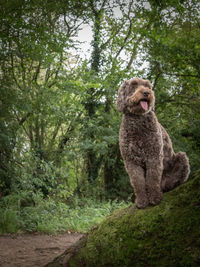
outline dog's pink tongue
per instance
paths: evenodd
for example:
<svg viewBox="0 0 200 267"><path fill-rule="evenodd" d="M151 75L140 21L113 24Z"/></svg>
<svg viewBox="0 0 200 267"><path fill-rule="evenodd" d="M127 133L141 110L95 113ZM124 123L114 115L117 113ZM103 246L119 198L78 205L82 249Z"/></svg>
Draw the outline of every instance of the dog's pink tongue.
<svg viewBox="0 0 200 267"><path fill-rule="evenodd" d="M145 101L140 101L140 103L143 109L146 111L148 110L148 103Z"/></svg>

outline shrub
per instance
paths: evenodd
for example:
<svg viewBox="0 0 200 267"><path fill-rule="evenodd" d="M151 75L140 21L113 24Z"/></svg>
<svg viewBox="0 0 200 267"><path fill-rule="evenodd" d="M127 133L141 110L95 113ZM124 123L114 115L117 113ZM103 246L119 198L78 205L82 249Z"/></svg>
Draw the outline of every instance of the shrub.
<svg viewBox="0 0 200 267"><path fill-rule="evenodd" d="M14 194L3 198L1 201L2 207L0 211L1 215L0 224L0 233L13 233L19 230L26 232L37 232L35 231L50 233L62 232L70 230L70 231L85 232L89 230L94 225L99 223L114 210L128 205L124 202L111 201L105 202L95 201L92 199L82 199L75 198L73 205L69 205L60 201L56 201L55 199L51 198L44 199L40 193L35 194L31 192L20 192L18 195Z"/></svg>

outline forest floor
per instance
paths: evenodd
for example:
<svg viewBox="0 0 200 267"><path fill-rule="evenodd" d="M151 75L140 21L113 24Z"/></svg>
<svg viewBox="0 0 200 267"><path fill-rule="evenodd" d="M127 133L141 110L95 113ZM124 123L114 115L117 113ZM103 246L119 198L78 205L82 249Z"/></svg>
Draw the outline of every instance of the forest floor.
<svg viewBox="0 0 200 267"><path fill-rule="evenodd" d="M51 261L57 256L63 253L67 248L78 240L82 235L77 233L67 233L63 234L51 235L39 234L24 234L16 235L12 234L8 235L0 235L0 267L35 267L39 266L41 267Z"/></svg>

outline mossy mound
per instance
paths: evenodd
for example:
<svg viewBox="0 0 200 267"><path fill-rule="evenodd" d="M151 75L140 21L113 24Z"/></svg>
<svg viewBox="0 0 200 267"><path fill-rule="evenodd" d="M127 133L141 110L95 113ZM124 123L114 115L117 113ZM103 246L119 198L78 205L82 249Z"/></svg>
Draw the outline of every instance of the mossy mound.
<svg viewBox="0 0 200 267"><path fill-rule="evenodd" d="M164 194L164 198L160 204L154 207L149 207L143 210L138 210L133 206L116 212L109 217L95 229L91 230L88 235L81 240L74 246L66 251L63 255L47 266L61 266L61 260L65 262L64 266L74 266L78 267L87 266L103 266L107 267L118 266L189 266L200 266L200 170L194 178L185 184L168 193Z"/></svg>

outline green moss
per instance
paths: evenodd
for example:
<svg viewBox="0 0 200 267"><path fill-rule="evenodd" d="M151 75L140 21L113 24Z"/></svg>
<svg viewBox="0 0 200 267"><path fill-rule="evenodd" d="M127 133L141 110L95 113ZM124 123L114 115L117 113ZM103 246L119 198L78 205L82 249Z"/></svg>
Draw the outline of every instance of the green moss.
<svg viewBox="0 0 200 267"><path fill-rule="evenodd" d="M195 178L171 192L165 194L163 199L160 205L153 207L149 207L143 210L137 210L134 206L115 212L110 216L94 230L89 233L86 244L75 256L70 259L69 266L127 266L199 266L200 262L200 172L198 172Z"/></svg>

